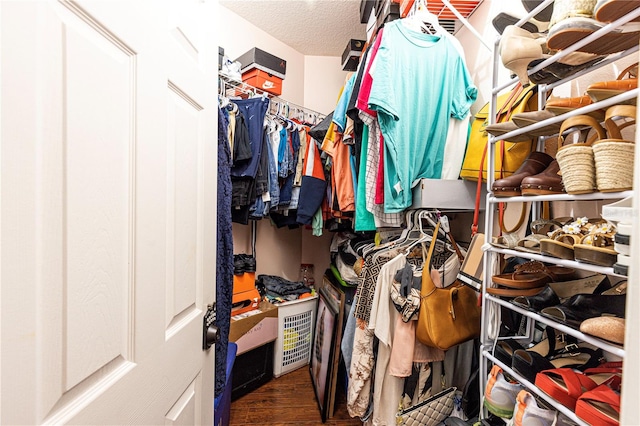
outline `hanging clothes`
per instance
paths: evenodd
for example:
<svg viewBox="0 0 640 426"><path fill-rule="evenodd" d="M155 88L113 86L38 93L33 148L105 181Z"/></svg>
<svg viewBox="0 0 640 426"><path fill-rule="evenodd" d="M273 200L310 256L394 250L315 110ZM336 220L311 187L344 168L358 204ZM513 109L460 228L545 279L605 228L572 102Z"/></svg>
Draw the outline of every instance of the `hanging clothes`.
<svg viewBox="0 0 640 426"><path fill-rule="evenodd" d="M389 212L400 212L412 205L412 186L421 178L440 178L449 117L463 119L477 96L477 90L462 59L449 38L443 35L437 36L416 32L403 25L401 19L386 24L373 71L373 82L368 103L377 112L381 130L384 136L384 211Z"/></svg>
<svg viewBox="0 0 640 426"><path fill-rule="evenodd" d="M231 165L230 148L227 136L227 124L222 111L218 108L218 151L217 168L218 172L217 183L217 214L216 227L217 231L216 252L216 304L217 310L216 321L220 334L220 340L215 346L215 357L216 361L215 370L215 398L223 392L226 382L226 364L233 291L233 245L231 215L231 202L232 190L230 174Z"/></svg>

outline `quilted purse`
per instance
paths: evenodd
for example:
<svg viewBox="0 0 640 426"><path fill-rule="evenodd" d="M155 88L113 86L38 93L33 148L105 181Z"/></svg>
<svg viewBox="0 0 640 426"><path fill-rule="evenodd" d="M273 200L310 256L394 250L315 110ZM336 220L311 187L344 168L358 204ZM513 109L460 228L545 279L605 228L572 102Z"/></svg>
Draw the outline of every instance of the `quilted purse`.
<svg viewBox="0 0 640 426"><path fill-rule="evenodd" d="M454 400L456 387L450 387L423 401L406 409L399 411L396 415L396 422L399 425L414 426L434 426L438 424L448 417L452 413L454 406Z"/></svg>

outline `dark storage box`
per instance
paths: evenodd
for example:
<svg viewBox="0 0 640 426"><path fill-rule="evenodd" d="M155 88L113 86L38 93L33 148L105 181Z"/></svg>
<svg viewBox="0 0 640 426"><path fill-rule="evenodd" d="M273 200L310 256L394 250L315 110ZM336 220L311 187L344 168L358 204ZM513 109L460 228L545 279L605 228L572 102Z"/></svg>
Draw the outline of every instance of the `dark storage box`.
<svg viewBox="0 0 640 426"><path fill-rule="evenodd" d="M343 71L355 71L358 65L360 56L364 47L365 41L363 40L350 39L342 55L342 67Z"/></svg>
<svg viewBox="0 0 640 426"><path fill-rule="evenodd" d="M231 399L232 401L258 388L272 379L273 375L274 342L271 342L237 356L233 368Z"/></svg>
<svg viewBox="0 0 640 426"><path fill-rule="evenodd" d="M258 48L253 48L236 59L241 63L241 73L243 74L253 69L257 69L285 80L286 70L286 61Z"/></svg>
<svg viewBox="0 0 640 426"><path fill-rule="evenodd" d="M385 0L382 4L380 10L378 10L377 19L377 28L380 28L383 24L400 18L400 4L393 2L390 0Z"/></svg>
<svg viewBox="0 0 640 426"><path fill-rule="evenodd" d="M371 12L374 8L376 3L376 0L361 0L360 7L360 22L366 24L368 21L371 14Z"/></svg>

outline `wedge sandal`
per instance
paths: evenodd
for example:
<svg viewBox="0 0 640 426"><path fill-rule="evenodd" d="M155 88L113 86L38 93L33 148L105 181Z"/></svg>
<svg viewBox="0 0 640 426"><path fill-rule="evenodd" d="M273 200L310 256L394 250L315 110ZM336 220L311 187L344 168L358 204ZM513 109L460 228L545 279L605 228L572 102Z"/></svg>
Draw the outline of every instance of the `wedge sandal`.
<svg viewBox="0 0 640 426"><path fill-rule="evenodd" d="M603 28L606 25L592 18L580 17L574 17L565 19L550 28L547 45L550 49L559 50L565 49ZM640 38L640 25L637 23L628 23L608 33L603 35L596 40L578 49L580 51L600 55L607 55L627 50L638 45Z"/></svg>
<svg viewBox="0 0 640 426"><path fill-rule="evenodd" d="M586 392L578 398L575 408L575 413L577 417L592 425L605 426L617 426L621 423L619 422L620 412L620 393L616 391L606 384L602 384L591 390Z"/></svg>
<svg viewBox="0 0 640 426"><path fill-rule="evenodd" d="M601 101L620 94L638 88L638 82L637 76L638 72L638 62L629 66L619 74L616 80L599 82L594 83L588 86L586 90L587 95L595 102ZM636 105L636 99L632 99L627 101L622 102L622 104L627 104Z"/></svg>
<svg viewBox="0 0 640 426"><path fill-rule="evenodd" d="M608 267L616 263L618 254L614 248L614 243L613 239L616 231L615 226L607 223L603 223L593 227L588 234L583 236L580 242L574 245L574 259L578 261Z"/></svg>
<svg viewBox="0 0 640 426"><path fill-rule="evenodd" d="M622 0L598 0L595 6L594 11L595 18L599 21L607 23L609 22L613 22L625 15L640 7L640 3L636 1ZM633 19L633 22L640 22L640 17Z"/></svg>
<svg viewBox="0 0 640 426"><path fill-rule="evenodd" d="M535 380L535 384L538 388L561 404L570 409L575 410L577 402L580 396L589 391L594 389L601 384L607 382L616 382L622 373L622 363L605 363L598 367L586 370L582 373L571 368L560 368L545 370L537 374Z"/></svg>
<svg viewBox="0 0 640 426"><path fill-rule="evenodd" d="M569 224L564 225L561 229L557 229L551 233L548 238L540 240L540 253L563 259L571 260L575 260L574 246L582 241L583 237L588 233L594 224L606 222L601 219L590 219L582 217Z"/></svg>

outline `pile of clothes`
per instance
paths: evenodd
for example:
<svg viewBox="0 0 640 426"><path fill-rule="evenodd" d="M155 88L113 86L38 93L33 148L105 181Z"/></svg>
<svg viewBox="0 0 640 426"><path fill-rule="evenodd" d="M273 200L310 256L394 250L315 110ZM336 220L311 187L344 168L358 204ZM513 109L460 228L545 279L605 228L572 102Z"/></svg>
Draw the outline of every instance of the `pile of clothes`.
<svg viewBox="0 0 640 426"><path fill-rule="evenodd" d="M278 276L261 274L257 276L256 286L262 296L272 303L280 303L299 299L312 296L314 289L306 286L302 281L293 282Z"/></svg>

